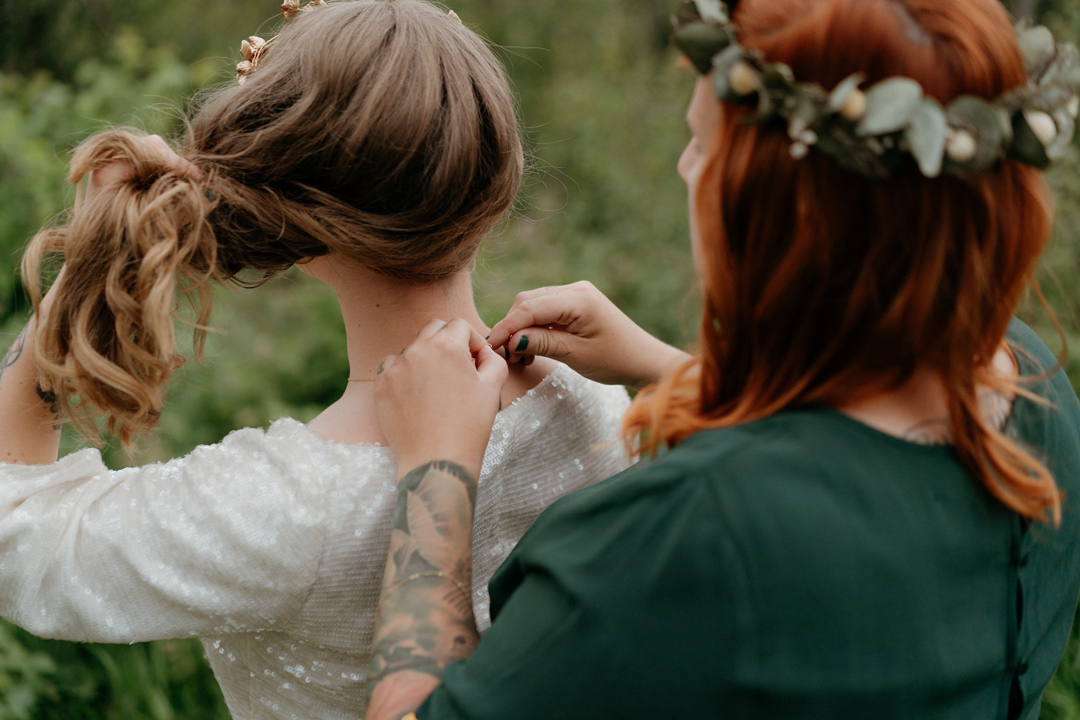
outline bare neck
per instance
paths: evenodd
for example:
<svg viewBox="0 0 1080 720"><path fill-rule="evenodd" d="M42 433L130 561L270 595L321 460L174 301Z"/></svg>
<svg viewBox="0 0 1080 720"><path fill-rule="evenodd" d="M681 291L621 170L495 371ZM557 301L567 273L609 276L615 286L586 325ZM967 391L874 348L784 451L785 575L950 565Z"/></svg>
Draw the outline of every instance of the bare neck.
<svg viewBox="0 0 1080 720"><path fill-rule="evenodd" d="M408 284L382 276L357 265L329 260L310 273L331 287L337 296L345 325L351 380L373 380L382 358L399 352L410 344L424 325L436 318L448 321L455 318L463 318L486 336L487 330L475 309L469 271L462 271L447 280L431 285Z"/></svg>
<svg viewBox="0 0 1080 720"><path fill-rule="evenodd" d="M343 443L384 443L385 439L378 422L374 405L374 381L380 364L387 355L395 355L410 344L424 325L436 318L446 320L464 318L479 330L488 333L474 308L469 271L463 271L442 283L427 285L409 284L387 278L360 266L332 256L325 256L306 263L299 269L330 286L337 296L345 325L351 381L340 398L309 423L309 429L328 440Z"/></svg>
<svg viewBox="0 0 1080 720"><path fill-rule="evenodd" d="M934 445L952 444L952 434L947 402L947 393L940 375L924 366L920 366L905 384L892 390L838 407L839 411L882 432L917 444ZM1014 397L1010 394L1002 394L986 387L978 387L977 391L984 417L994 427L1000 429L1006 419ZM1016 380L1019 371L1011 353L1003 344L992 359L992 371L1006 380Z"/></svg>
<svg viewBox="0 0 1080 720"><path fill-rule="evenodd" d="M329 440L345 443L385 443L374 409L374 382L363 382L374 379L381 361L388 355L395 355L413 342L421 328L435 317L446 321L462 317L485 336L489 332L475 309L469 271L463 271L441 283L430 285L407 284L384 277L364 268L327 255L299 266L304 272L326 283L337 295L345 324L351 380L342 397L309 423L310 430ZM534 386L555 367L555 362L539 357L532 365L512 367L501 398L502 406L507 406Z"/></svg>

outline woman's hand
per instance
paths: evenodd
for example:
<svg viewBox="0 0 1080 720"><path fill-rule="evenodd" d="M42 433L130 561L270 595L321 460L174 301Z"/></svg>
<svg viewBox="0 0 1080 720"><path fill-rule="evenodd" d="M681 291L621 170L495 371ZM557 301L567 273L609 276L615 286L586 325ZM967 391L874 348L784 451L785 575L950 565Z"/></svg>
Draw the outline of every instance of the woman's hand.
<svg viewBox="0 0 1080 720"><path fill-rule="evenodd" d="M507 366L478 333L462 319L446 323L436 320L422 328L416 341L399 355L384 358L376 385L376 408L382 429L395 453L402 475L425 463L436 460L453 461L477 477L499 404L499 396L507 375Z"/></svg>
<svg viewBox="0 0 1080 720"><path fill-rule="evenodd" d="M488 340L493 348L500 349L510 363L522 356L541 355L559 360L587 378L606 384L621 384L639 389L658 380L663 372L689 356L685 353L653 337L638 326L589 282L584 281L565 286L547 287L520 293L505 318L494 326Z"/></svg>
<svg viewBox="0 0 1080 720"><path fill-rule="evenodd" d="M508 366L464 320L432 321L421 330L416 341L399 356L385 358L376 385L376 406L381 427L398 459L399 479L393 529L376 618L368 683L369 691L368 720L391 720L416 709L439 683L448 664L469 657L478 640L471 599L471 539L477 480Z"/></svg>

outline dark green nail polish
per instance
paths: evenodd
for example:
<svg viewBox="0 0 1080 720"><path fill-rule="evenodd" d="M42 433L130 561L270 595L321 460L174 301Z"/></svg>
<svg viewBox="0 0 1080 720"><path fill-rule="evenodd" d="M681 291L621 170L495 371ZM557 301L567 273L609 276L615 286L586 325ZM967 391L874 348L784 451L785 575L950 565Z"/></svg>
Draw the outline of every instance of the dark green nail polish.
<svg viewBox="0 0 1080 720"><path fill-rule="evenodd" d="M530 340L527 337L523 336L519 338L519 342L515 351L519 353L526 349Z"/></svg>
<svg viewBox="0 0 1080 720"><path fill-rule="evenodd" d="M504 345L504 355L506 360L509 361L509 350Z"/></svg>

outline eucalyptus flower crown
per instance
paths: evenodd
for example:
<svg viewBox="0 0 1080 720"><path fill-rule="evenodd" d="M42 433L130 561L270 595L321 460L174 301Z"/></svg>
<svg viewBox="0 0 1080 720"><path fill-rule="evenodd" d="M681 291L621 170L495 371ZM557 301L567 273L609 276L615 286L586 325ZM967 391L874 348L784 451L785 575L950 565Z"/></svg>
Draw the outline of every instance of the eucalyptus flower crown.
<svg viewBox="0 0 1080 720"><path fill-rule="evenodd" d="M740 46L738 32L721 0L685 0L674 17L674 43L701 74L710 74L716 96L723 102L756 107L746 124L786 123L793 158L801 159L815 146L851 171L876 179L889 178L909 155L915 159L922 174L932 179L945 172L967 178L1008 157L1042 169L1063 154L1074 136L1080 105L1080 54L1075 46L1056 41L1048 29L1022 21L1016 30L1027 76L1026 84L991 101L969 95L958 96L946 106L926 95L918 81L904 77L890 77L863 90L864 75L856 72L829 91L817 84L796 81L790 66L766 61L759 52Z"/></svg>
<svg viewBox="0 0 1080 720"><path fill-rule="evenodd" d="M256 70L259 62L265 52L277 38L277 35L267 41L258 36L251 36L241 42L241 54L243 59L236 67L237 73L236 77L238 84L242 85ZM285 21L291 20L296 14L328 5L325 0L309 0L308 4L301 8L299 0L284 0L281 5L281 12ZM449 18L459 23L463 22L460 17L451 9L448 14Z"/></svg>

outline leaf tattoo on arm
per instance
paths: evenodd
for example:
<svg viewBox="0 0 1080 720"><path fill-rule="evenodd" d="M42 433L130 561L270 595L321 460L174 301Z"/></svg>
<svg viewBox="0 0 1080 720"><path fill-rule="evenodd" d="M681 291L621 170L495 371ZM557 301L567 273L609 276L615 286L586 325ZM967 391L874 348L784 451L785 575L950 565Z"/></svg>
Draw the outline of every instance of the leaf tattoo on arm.
<svg viewBox="0 0 1080 720"><path fill-rule="evenodd" d="M15 364L20 358L24 350L27 331L25 326L0 363L0 382L2 382L3 371Z"/></svg>
<svg viewBox="0 0 1080 720"><path fill-rule="evenodd" d="M37 396L47 407L53 418L52 430L60 432L64 419L62 404L54 391L44 389L40 384L36 384L35 389ZM0 383L2 383L4 371L20 360L26 347L26 339L30 325L26 325L22 330L0 363Z"/></svg>
<svg viewBox="0 0 1080 720"><path fill-rule="evenodd" d="M56 393L51 390L45 390L40 384L36 384L35 390L39 398L44 404L48 406L49 411L53 416L53 424L52 429L59 432L63 426L64 415L62 405Z"/></svg>
<svg viewBox="0 0 1080 720"><path fill-rule="evenodd" d="M368 684L370 699L367 718L400 718L419 706L441 679L448 663L469 657L478 640L471 599L471 538L477 481L459 464L439 460L414 469L400 481L386 569L376 621Z"/></svg>

